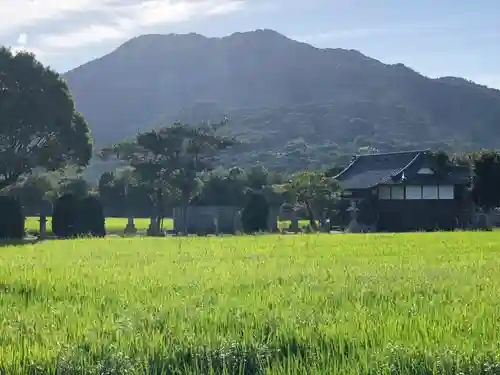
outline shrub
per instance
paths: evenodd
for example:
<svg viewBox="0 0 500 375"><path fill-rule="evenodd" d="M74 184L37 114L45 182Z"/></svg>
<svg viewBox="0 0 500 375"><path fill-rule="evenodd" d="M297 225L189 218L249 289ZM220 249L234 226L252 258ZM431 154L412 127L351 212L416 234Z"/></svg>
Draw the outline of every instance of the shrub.
<svg viewBox="0 0 500 375"><path fill-rule="evenodd" d="M52 221L52 226L53 232L57 237L64 238L70 238L76 236L80 236L89 235L101 237L106 236L105 225L105 219L102 204L96 197L88 196L82 199L78 199L74 196L70 194L65 194L56 200Z"/></svg>
<svg viewBox="0 0 500 375"><path fill-rule="evenodd" d="M7 240L23 240L25 233L25 219L24 217L21 203L19 199L13 197L1 196L0 199L0 239Z"/></svg>
<svg viewBox="0 0 500 375"><path fill-rule="evenodd" d="M245 206L243 210L241 218L244 232L247 233L254 233L268 230L268 225L269 205L266 199L263 194L255 192L249 193L249 195Z"/></svg>
<svg viewBox="0 0 500 375"><path fill-rule="evenodd" d="M105 218L102 204L98 198L91 196L89 196L81 200L77 221L78 234L83 235L90 235L98 237L103 237L106 235L105 224Z"/></svg>
<svg viewBox="0 0 500 375"><path fill-rule="evenodd" d="M62 238L69 238L75 236L77 233L76 223L77 219L78 203L77 199L71 194L65 194L56 200L53 211L52 224L52 230L55 236Z"/></svg>

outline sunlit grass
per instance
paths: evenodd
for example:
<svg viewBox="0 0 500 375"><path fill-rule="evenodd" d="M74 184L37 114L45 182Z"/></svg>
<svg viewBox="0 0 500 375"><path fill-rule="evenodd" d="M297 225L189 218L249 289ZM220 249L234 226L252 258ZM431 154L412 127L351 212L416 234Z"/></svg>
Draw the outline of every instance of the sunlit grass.
<svg viewBox="0 0 500 375"><path fill-rule="evenodd" d="M500 374L500 232L387 235L319 235L187 238L152 238L57 241L19 247L0 247L0 373L15 374L94 374L288 374Z"/></svg>
<svg viewBox="0 0 500 375"><path fill-rule="evenodd" d="M106 218L106 229L108 233L115 234L122 234L127 224L127 218ZM27 217L25 226L27 231L32 233L39 232L40 222L38 217ZM150 222L150 219L142 218L136 218L134 221L138 232L146 232ZM163 226L165 230L173 230L173 220L169 218L165 218L164 221ZM280 221L277 226L281 229L288 228L292 222L288 221ZM50 216L47 220L47 231L51 233L51 219ZM307 226L308 222L302 219L299 223L301 227Z"/></svg>
<svg viewBox="0 0 500 375"><path fill-rule="evenodd" d="M127 224L127 218L106 218L106 229L109 233L122 234ZM25 227L28 232L38 232L40 227L39 218L37 217L27 217ZM141 232L145 232L149 225L151 219L141 218L135 218L134 222L138 231ZM167 230L171 230L173 227L173 223L172 219L164 219L164 228ZM52 229L51 224L51 219L49 216L47 223L47 231L51 232Z"/></svg>

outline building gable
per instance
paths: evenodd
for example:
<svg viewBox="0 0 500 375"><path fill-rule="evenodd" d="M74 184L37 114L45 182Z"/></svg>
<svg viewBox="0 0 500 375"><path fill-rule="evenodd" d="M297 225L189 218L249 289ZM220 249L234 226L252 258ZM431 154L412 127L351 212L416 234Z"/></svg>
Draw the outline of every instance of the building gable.
<svg viewBox="0 0 500 375"><path fill-rule="evenodd" d="M422 175L433 175L436 173L431 168L425 167L421 167L417 172L417 174Z"/></svg>

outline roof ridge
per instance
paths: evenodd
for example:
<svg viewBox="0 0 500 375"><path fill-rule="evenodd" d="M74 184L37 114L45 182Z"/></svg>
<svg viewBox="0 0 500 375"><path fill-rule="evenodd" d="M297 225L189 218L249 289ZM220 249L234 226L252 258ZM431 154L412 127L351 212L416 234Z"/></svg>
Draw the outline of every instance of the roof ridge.
<svg viewBox="0 0 500 375"><path fill-rule="evenodd" d="M346 172L359 160L359 156L355 156L347 166L341 171L336 175L331 178L334 180L335 180L340 176Z"/></svg>
<svg viewBox="0 0 500 375"><path fill-rule="evenodd" d="M364 157L393 155L408 153L419 153L417 154L429 152L432 150L428 149L423 149L421 150L409 150L403 151L383 152L378 153L362 154L356 154L356 158L360 157Z"/></svg>
<svg viewBox="0 0 500 375"><path fill-rule="evenodd" d="M415 156L408 164L401 169L394 175L392 176L396 176L400 174L400 173L404 173L411 165L415 163L417 159L421 156L421 152L420 152L415 155Z"/></svg>

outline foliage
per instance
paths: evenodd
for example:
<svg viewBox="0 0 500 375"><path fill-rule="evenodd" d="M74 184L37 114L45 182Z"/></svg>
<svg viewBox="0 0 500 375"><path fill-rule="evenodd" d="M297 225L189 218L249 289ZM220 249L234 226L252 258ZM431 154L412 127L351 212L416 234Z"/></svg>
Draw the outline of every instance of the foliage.
<svg viewBox="0 0 500 375"><path fill-rule="evenodd" d="M232 206L241 207L245 199L245 193L249 187L248 185L247 172L239 168L234 168L227 170L221 168L217 168L213 170L202 174L201 178L203 184L199 194L193 202L194 205L217 206Z"/></svg>
<svg viewBox="0 0 500 375"><path fill-rule="evenodd" d="M500 269L500 234L494 233L448 233L359 236L264 236L260 237L135 239L52 241L22 248L6 247L0 253L0 315L5 323L0 325L0 372L7 374L77 374L88 373L111 374L312 374L409 374L460 374L481 375L498 373L498 329L500 279L492 276L492 270Z"/></svg>
<svg viewBox="0 0 500 375"><path fill-rule="evenodd" d="M69 194L73 195L76 199L82 199L87 196L92 189L91 185L81 176L72 176L68 177L63 177L59 183L59 195Z"/></svg>
<svg viewBox="0 0 500 375"><path fill-rule="evenodd" d="M20 177L28 174L39 166L53 171L71 163L85 167L91 158L92 144L88 127L82 115L77 112L65 81L59 75L36 60L33 54L23 52L15 54L0 46L0 190L17 182Z"/></svg>
<svg viewBox="0 0 500 375"><path fill-rule="evenodd" d="M77 218L77 233L80 235L91 235L95 237L103 237L106 235L105 222L105 218L102 205L99 199L93 196L87 196L78 202L80 207Z"/></svg>
<svg viewBox="0 0 500 375"><path fill-rule="evenodd" d="M23 240L25 233L25 220L20 200L13 197L4 196L0 196L0 240Z"/></svg>
<svg viewBox="0 0 500 375"><path fill-rule="evenodd" d="M228 122L224 120L219 124L202 124L198 126L191 126L178 123L171 126L140 134L136 137L135 141L116 145L111 149L103 149L103 157L113 154L120 159L128 162L140 180L149 186L154 199L159 222L165 215L164 202L165 196L172 203L181 206L185 212L189 204L200 192L202 185L201 174L214 168L217 154L237 143L233 139L220 136L216 133Z"/></svg>
<svg viewBox="0 0 500 375"><path fill-rule="evenodd" d="M105 224L105 218L103 209L100 200L93 196L78 197L71 194L65 194L57 199L54 208L52 220L52 231L57 237L66 238L91 235L97 237L103 237L106 235Z"/></svg>
<svg viewBox="0 0 500 375"><path fill-rule="evenodd" d="M330 217L340 197L340 188L336 181L320 172L308 172L304 171L293 175L289 182L284 187L288 193L291 200L299 204L303 204L306 208L311 227L315 230L317 226L316 221L318 219L322 220L325 217Z"/></svg>
<svg viewBox="0 0 500 375"><path fill-rule="evenodd" d="M5 193L10 196L17 197L21 202L26 214L37 214L39 213L44 200L52 200L57 195L58 187L57 180L48 174L43 174L39 175L31 175L6 189Z"/></svg>
<svg viewBox="0 0 500 375"><path fill-rule="evenodd" d="M475 173L475 178L473 192L473 196L477 204L482 207L487 208L500 207L500 155L498 152L490 151L484 151L473 156L474 169Z"/></svg>
<svg viewBox="0 0 500 375"><path fill-rule="evenodd" d="M242 211L241 217L244 233L252 233L265 232L268 230L269 210L269 205L264 195L260 192L250 191L248 194L245 207Z"/></svg>
<svg viewBox="0 0 500 375"><path fill-rule="evenodd" d="M65 194L57 199L54 205L52 219L52 230L55 236L62 238L70 238L76 235L77 231L78 208L78 198L71 194Z"/></svg>

